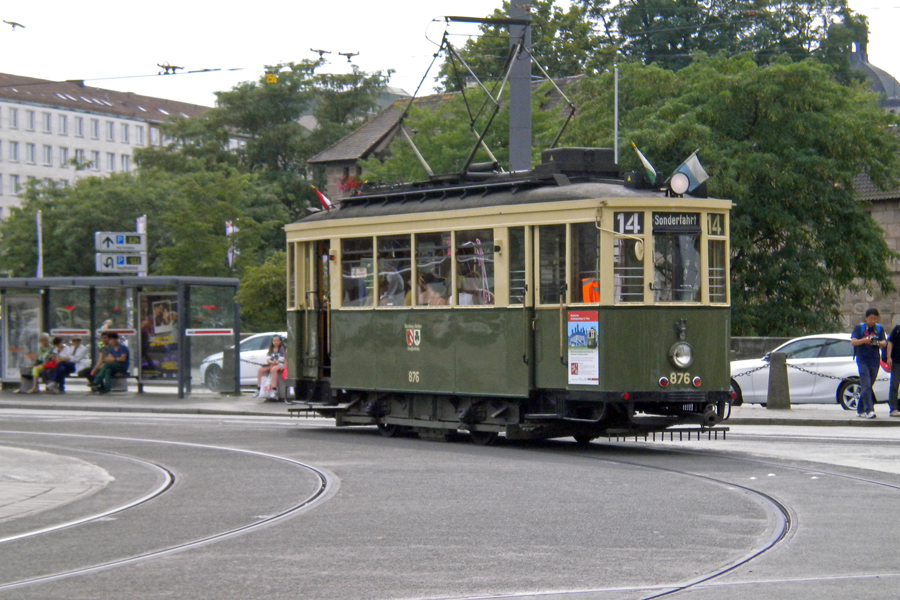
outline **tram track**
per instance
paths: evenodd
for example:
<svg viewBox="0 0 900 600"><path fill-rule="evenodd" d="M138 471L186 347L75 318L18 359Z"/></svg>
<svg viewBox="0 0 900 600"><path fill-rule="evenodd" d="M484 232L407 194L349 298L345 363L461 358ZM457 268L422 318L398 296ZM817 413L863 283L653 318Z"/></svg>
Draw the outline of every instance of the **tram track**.
<svg viewBox="0 0 900 600"><path fill-rule="evenodd" d="M287 457L256 451L195 443L123 437L35 432L0 431L4 435L40 436L168 445L199 449L239 453L284 462L313 474L317 480L318 486L313 493L276 512L252 522L191 540L145 552L94 564L14 581L0 583L0 591L59 580L123 566L131 565L242 535L283 520L291 518L320 504L334 495L339 487L339 481L336 476L316 467ZM163 466L137 459L138 461L153 464L168 473L166 485L160 486L152 493L125 505L80 519L0 539L0 545L98 521L118 513L151 503L173 487L177 479L172 471ZM99 452L111 456L124 457L118 453Z"/></svg>

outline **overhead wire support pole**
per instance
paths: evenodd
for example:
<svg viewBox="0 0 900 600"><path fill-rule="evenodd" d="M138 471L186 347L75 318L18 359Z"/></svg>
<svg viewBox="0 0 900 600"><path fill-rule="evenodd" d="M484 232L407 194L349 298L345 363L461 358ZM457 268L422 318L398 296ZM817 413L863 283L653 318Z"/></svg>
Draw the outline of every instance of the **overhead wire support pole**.
<svg viewBox="0 0 900 600"><path fill-rule="evenodd" d="M554 88L568 105L570 112L551 144L549 148L555 148L568 125L574 116L576 109L575 105L557 84L555 80L550 76L542 65L536 59L533 54L526 50L532 59L532 63L537 66L546 79L551 83Z"/></svg>

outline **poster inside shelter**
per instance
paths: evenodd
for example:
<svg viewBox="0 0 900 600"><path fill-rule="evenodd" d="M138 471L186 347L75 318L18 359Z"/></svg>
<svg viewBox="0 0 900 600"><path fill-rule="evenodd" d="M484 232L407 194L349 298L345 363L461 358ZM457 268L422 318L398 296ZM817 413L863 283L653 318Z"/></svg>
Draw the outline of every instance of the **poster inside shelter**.
<svg viewBox="0 0 900 600"><path fill-rule="evenodd" d="M598 337L599 331L598 320L598 311L569 311L568 316L568 383L578 385L599 385L599 350Z"/></svg>
<svg viewBox="0 0 900 600"><path fill-rule="evenodd" d="M141 295L140 302L141 328L140 336L141 342L141 350L140 379L168 379L177 378L178 344L178 320L176 295L172 294L156 294L148 293Z"/></svg>

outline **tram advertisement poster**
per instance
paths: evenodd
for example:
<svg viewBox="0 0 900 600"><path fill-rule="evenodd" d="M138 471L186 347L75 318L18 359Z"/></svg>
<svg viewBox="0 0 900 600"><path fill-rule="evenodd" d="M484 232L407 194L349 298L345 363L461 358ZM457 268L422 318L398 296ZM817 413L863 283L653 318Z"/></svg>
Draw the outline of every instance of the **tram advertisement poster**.
<svg viewBox="0 0 900 600"><path fill-rule="evenodd" d="M177 379L178 343L177 300L175 294L141 294L140 301L141 332L140 336L141 350L140 378L149 380L158 379Z"/></svg>
<svg viewBox="0 0 900 600"><path fill-rule="evenodd" d="M568 383L576 385L599 385L599 378L598 311L570 311L568 315Z"/></svg>

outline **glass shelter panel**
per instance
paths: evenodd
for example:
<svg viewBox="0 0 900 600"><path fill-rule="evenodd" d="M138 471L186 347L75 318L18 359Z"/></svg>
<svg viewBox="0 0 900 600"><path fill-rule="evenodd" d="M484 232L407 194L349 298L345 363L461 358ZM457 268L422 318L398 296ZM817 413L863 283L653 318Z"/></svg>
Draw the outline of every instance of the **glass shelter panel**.
<svg viewBox="0 0 900 600"><path fill-rule="evenodd" d="M190 320L186 326L196 334L187 336L188 359L194 385L199 384L216 391L233 389L234 368L233 363L226 364L226 359L233 360L233 353L225 350L233 348L235 339L233 332L237 324L236 320L233 288L228 287L191 285L189 289L190 307ZM142 367L148 362L145 358L142 362Z"/></svg>
<svg viewBox="0 0 900 600"><path fill-rule="evenodd" d="M439 233L417 234L415 238L416 250L416 264L418 280L417 285L417 305L424 306L437 306L450 304L451 285L451 256L452 252L451 235L448 231Z"/></svg>
<svg viewBox="0 0 900 600"><path fill-rule="evenodd" d="M541 304L559 304L560 296L565 294L564 289L566 282L566 230L565 225L539 226L539 266L540 276L539 291Z"/></svg>
<svg viewBox="0 0 900 600"><path fill-rule="evenodd" d="M49 332L73 331L80 331L82 335L89 335L90 329L90 291L85 288L74 288L70 289L53 289L48 291L50 308L49 315L49 323L45 326ZM62 335L67 344L71 334Z"/></svg>
<svg viewBox="0 0 900 600"><path fill-rule="evenodd" d="M572 291L572 303L596 303L600 301L599 283L600 277L599 265L600 261L599 232L594 223L576 223L571 225L572 265L570 287Z"/></svg>
<svg viewBox="0 0 900 600"><path fill-rule="evenodd" d="M342 305L346 307L372 306L374 298L374 273L373 242L372 238L356 238L342 240L341 244L342 290Z"/></svg>
<svg viewBox="0 0 900 600"><path fill-rule="evenodd" d="M526 286L525 231L523 227L513 227L508 230L509 244L509 305L524 304Z"/></svg>
<svg viewBox="0 0 900 600"><path fill-rule="evenodd" d="M411 304L411 238L408 234L398 236L382 236L377 239L378 248L379 300L379 306L406 306Z"/></svg>
<svg viewBox="0 0 900 600"><path fill-rule="evenodd" d="M459 305L494 305L494 258L493 231L489 229L484 230L462 231L456 233L457 289Z"/></svg>

